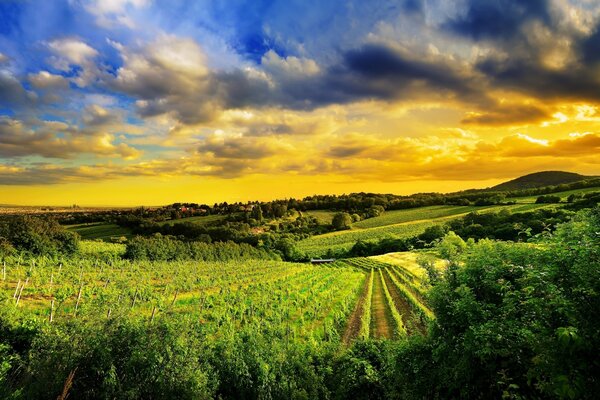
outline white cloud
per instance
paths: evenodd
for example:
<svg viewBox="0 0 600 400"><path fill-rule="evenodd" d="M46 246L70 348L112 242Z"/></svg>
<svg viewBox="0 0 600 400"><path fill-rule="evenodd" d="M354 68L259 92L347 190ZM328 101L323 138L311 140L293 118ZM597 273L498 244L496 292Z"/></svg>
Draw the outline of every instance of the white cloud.
<svg viewBox="0 0 600 400"><path fill-rule="evenodd" d="M68 88L68 80L60 75L53 74L47 71L41 71L35 74L29 74L28 78L34 88L39 89L55 89Z"/></svg>
<svg viewBox="0 0 600 400"><path fill-rule="evenodd" d="M120 25L131 28L135 28L135 24L130 14L133 9L145 7L149 4L149 0L88 0L84 2L84 8L90 13L96 17L96 23L100 26L106 28L111 28Z"/></svg>
<svg viewBox="0 0 600 400"><path fill-rule="evenodd" d="M48 43L48 47L55 55L48 60L53 67L63 71L70 71L73 65L83 68L72 80L75 84L81 87L87 86L96 81L101 74L101 72L96 63L95 59L99 55L98 51L79 39L71 37L57 39Z"/></svg>
<svg viewBox="0 0 600 400"><path fill-rule="evenodd" d="M47 46L58 55L73 65L82 65L98 55L98 52L93 48L77 38L65 38L52 41Z"/></svg>

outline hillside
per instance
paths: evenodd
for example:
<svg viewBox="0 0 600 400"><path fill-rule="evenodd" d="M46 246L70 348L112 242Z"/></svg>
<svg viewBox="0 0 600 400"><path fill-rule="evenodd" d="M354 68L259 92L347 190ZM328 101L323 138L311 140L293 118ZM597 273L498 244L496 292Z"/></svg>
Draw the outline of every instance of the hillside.
<svg viewBox="0 0 600 400"><path fill-rule="evenodd" d="M490 189L493 190L515 190L535 188L563 184L567 184L593 178L590 176L586 176L575 173L560 171L543 171L522 176L495 186Z"/></svg>

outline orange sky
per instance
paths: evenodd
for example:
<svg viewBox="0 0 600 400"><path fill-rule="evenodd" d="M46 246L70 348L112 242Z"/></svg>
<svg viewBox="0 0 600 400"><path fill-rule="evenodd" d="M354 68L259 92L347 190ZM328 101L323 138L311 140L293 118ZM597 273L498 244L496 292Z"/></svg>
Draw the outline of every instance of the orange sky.
<svg viewBox="0 0 600 400"><path fill-rule="evenodd" d="M172 10L159 3L140 0L88 1L82 2L57 1L52 7L19 1L6 11L6 28L0 32L0 204L47 205L157 205L175 202L245 201L364 191L403 194L425 191L443 192L486 187L532 172L555 169L600 176L600 10L600 6L577 0L522 2L507 0L511 7L500 7L497 2L399 2L396 9L377 1L362 3L328 2L312 8L275 1L264 7L233 1L217 11L213 3L191 3ZM44 15L44 25L27 23Z"/></svg>

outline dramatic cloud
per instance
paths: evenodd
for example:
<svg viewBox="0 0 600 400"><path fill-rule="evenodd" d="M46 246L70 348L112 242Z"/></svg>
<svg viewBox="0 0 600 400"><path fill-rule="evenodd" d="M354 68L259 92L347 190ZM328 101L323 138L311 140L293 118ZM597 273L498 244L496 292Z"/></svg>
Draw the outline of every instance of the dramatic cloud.
<svg viewBox="0 0 600 400"><path fill-rule="evenodd" d="M124 143L115 144L112 136L105 133L99 133L91 135L85 135L74 127L59 121L40 121L33 125L29 126L21 121L5 117L0 117L0 157L10 158L36 155L48 158L70 159L81 153L129 159L138 158L140 152Z"/></svg>
<svg viewBox="0 0 600 400"><path fill-rule="evenodd" d="M515 0L500 0L490 1L470 0L465 2L464 10L459 10L459 15L446 23L447 27L458 33L477 40L488 38L500 40L517 35L524 24L532 20L537 20L548 23L550 18L548 0L529 0L525 1Z"/></svg>
<svg viewBox="0 0 600 400"><path fill-rule="evenodd" d="M187 188L209 181L222 181L223 188L241 193L254 187L255 180L302 181L302 193L318 182L330 182L341 191L366 189L392 191L419 186L414 182L450 180L476 184L541 169L563 169L598 175L600 112L600 5L588 0L480 0L327 1L291 2L282 0L171 2L140 0L59 0L51 3L8 0L0 3L3 24L0 28L0 184L18 186L85 182L92 185L138 177L141 185L163 179L169 182L185 177Z"/></svg>

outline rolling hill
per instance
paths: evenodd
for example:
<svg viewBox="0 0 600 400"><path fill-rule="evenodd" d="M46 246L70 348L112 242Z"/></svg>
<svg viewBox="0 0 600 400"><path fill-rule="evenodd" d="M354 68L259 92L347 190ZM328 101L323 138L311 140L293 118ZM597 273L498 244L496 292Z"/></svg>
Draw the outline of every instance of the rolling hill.
<svg viewBox="0 0 600 400"><path fill-rule="evenodd" d="M500 191L526 189L557 185L562 184L567 184L590 179L596 177L582 175L575 173L560 171L543 171L525 175L520 177L503 183L490 188L490 190Z"/></svg>

